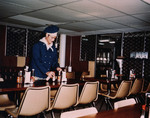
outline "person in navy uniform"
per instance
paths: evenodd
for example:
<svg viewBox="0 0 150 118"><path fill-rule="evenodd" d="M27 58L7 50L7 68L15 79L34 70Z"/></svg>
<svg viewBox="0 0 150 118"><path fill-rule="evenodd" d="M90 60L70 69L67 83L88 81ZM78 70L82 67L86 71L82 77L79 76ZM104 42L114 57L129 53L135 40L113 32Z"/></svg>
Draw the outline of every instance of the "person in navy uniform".
<svg viewBox="0 0 150 118"><path fill-rule="evenodd" d="M55 72L53 71L60 71L62 70L59 66L58 62L57 51L53 42L54 42L54 41L57 36L57 32L58 34L59 29L58 27L54 25L49 25L51 26L46 27L43 32L44 32L45 37L41 38L38 43L34 44L32 51L32 58L31 65L31 69L34 69L34 74L35 78L41 79L46 78L51 78L55 76Z"/></svg>

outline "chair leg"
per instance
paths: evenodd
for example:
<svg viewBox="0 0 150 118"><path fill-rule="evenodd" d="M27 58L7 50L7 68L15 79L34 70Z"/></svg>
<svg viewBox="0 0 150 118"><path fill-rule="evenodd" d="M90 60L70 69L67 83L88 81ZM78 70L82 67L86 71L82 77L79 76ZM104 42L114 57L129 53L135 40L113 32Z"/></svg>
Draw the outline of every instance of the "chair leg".
<svg viewBox="0 0 150 118"><path fill-rule="evenodd" d="M103 97L102 102L98 111L100 111L102 107L104 102L104 98ZM100 98L99 102L101 100Z"/></svg>
<svg viewBox="0 0 150 118"><path fill-rule="evenodd" d="M52 110L50 111L52 118L55 118L54 112Z"/></svg>
<svg viewBox="0 0 150 118"><path fill-rule="evenodd" d="M13 118L13 115L12 117L9 113L6 117L5 115L5 118Z"/></svg>
<svg viewBox="0 0 150 118"><path fill-rule="evenodd" d="M105 97L106 109L107 110L109 110L109 106L108 99L109 98Z"/></svg>
<svg viewBox="0 0 150 118"><path fill-rule="evenodd" d="M44 118L47 118L44 110L42 113Z"/></svg>
<svg viewBox="0 0 150 118"><path fill-rule="evenodd" d="M108 103L112 110L113 109L114 109L109 99L108 98Z"/></svg>
<svg viewBox="0 0 150 118"><path fill-rule="evenodd" d="M93 107L95 107L95 102L92 102L91 105Z"/></svg>
<svg viewBox="0 0 150 118"><path fill-rule="evenodd" d="M134 98L136 102L137 104L138 102L138 101L136 97L134 97Z"/></svg>

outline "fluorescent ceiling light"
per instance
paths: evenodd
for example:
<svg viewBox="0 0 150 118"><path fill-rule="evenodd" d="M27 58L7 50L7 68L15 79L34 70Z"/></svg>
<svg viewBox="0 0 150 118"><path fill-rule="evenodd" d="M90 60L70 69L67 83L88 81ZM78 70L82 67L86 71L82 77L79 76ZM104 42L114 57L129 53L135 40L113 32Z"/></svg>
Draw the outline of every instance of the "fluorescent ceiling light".
<svg viewBox="0 0 150 118"><path fill-rule="evenodd" d="M116 41L111 41L108 43L114 44L115 42Z"/></svg>
<svg viewBox="0 0 150 118"><path fill-rule="evenodd" d="M99 42L109 42L109 40L107 39L105 40L99 40Z"/></svg>
<svg viewBox="0 0 150 118"><path fill-rule="evenodd" d="M84 41L88 41L88 39L86 38L81 39Z"/></svg>
<svg viewBox="0 0 150 118"><path fill-rule="evenodd" d="M104 43L99 43L99 45L104 45Z"/></svg>
<svg viewBox="0 0 150 118"><path fill-rule="evenodd" d="M144 2L150 4L150 0L141 0Z"/></svg>
<svg viewBox="0 0 150 118"><path fill-rule="evenodd" d="M23 15L17 15L15 16L9 17L9 18L22 21L27 22L38 24L43 25L48 25L52 24L54 25L61 24L65 24L63 23L59 23L46 20L44 20L37 18L32 17Z"/></svg>

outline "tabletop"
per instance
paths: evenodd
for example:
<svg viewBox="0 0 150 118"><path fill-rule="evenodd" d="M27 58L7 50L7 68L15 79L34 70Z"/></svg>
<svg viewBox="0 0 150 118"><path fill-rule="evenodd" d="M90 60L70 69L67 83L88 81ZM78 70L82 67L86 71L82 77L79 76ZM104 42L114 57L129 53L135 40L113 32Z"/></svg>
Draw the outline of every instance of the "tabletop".
<svg viewBox="0 0 150 118"><path fill-rule="evenodd" d="M4 82L0 82L0 93L10 92L15 91L25 91L28 87L32 86L30 87L46 86L50 86L52 90L53 89L58 89L61 84L72 84L79 83L80 86L83 86L85 82L90 81L99 81L101 83L107 83L105 84L112 83L117 83L120 81L116 80L112 80L100 79L96 79L92 77L90 78L85 78L84 80L74 79L68 79L67 82L58 82L57 79L54 83L52 80L47 81L45 80L38 80L35 82L31 84L27 84L21 83L23 84L17 84L16 81L6 80Z"/></svg>
<svg viewBox="0 0 150 118"><path fill-rule="evenodd" d="M106 111L100 112L93 114L81 117L79 118L140 118L140 117L142 114L142 105L138 104L134 105L132 105L116 109Z"/></svg>
<svg viewBox="0 0 150 118"><path fill-rule="evenodd" d="M19 84L15 82L10 80L8 82L7 80L3 82L0 82L0 93L3 93L15 91L24 91L29 87L35 87L46 86L50 86L52 90L53 89L58 89L61 84L72 84L79 83L80 86L83 86L85 82L85 81L78 80L74 79L68 79L67 82L58 82L56 81L54 82L50 80L51 81L42 80L38 80L33 83L27 84L21 83L23 84Z"/></svg>

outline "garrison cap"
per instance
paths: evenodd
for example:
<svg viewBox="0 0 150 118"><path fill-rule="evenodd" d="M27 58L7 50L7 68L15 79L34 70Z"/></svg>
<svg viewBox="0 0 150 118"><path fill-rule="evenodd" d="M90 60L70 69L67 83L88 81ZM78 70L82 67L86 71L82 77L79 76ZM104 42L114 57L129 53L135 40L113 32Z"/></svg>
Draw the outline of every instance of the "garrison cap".
<svg viewBox="0 0 150 118"><path fill-rule="evenodd" d="M55 33L59 31L59 27L58 27L54 25L49 25L51 26L46 27L43 32L48 33Z"/></svg>

